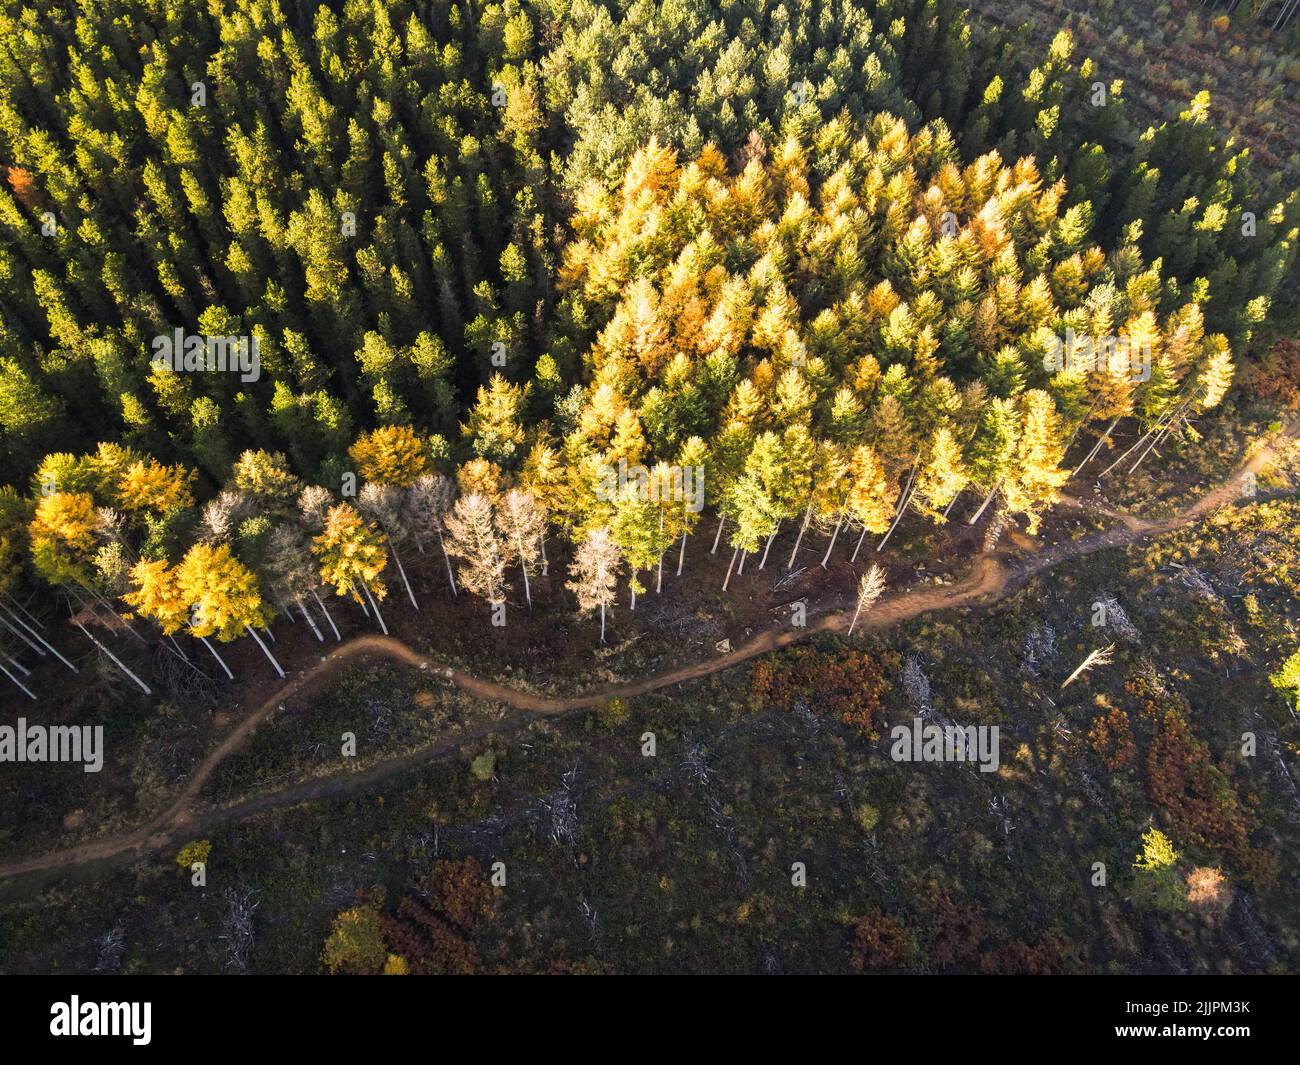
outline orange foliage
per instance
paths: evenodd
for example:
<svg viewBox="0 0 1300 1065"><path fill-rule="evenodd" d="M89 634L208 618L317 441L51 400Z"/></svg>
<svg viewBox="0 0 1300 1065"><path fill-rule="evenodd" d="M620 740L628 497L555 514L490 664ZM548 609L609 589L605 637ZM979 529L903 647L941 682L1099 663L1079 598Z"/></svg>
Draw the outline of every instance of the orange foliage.
<svg viewBox="0 0 1300 1065"><path fill-rule="evenodd" d="M1292 410L1300 409L1300 340L1288 338L1278 341L1269 352L1248 367L1244 377L1245 386L1257 397L1266 401L1275 401Z"/></svg>
<svg viewBox="0 0 1300 1065"><path fill-rule="evenodd" d="M494 918L493 902L494 890L478 862L471 857L460 861L448 860L437 862L430 873L425 886L429 897L428 904L433 909L442 911L452 923L467 932L472 932L480 922Z"/></svg>
<svg viewBox="0 0 1300 1065"><path fill-rule="evenodd" d="M15 197L29 210L36 210L40 200L40 192L30 171L19 167L8 167L6 179Z"/></svg>
<svg viewBox="0 0 1300 1065"><path fill-rule="evenodd" d="M954 901L946 889L932 886L930 892L931 910L926 952L930 965L940 969L950 965L977 966L981 958L981 946L988 932L983 909L977 904L959 903Z"/></svg>
<svg viewBox="0 0 1300 1065"><path fill-rule="evenodd" d="M416 896L407 896L402 899L396 916L381 919L384 937L391 950L406 958L412 972L428 975L469 975L479 970L479 956L476 948L470 940L456 932L449 924L433 913Z"/></svg>
<svg viewBox="0 0 1300 1065"><path fill-rule="evenodd" d="M471 974L478 971L480 964L478 952L471 937L480 923L493 917L493 890L484 871L475 859L437 861L424 883L422 894L403 897L396 915L382 918L382 929L389 949L406 960L412 972L419 974Z"/></svg>
<svg viewBox="0 0 1300 1065"><path fill-rule="evenodd" d="M1007 938L1005 931L988 923L984 908L977 903L954 901L947 889L931 884L929 891L931 909L927 922L929 930L926 946L926 957L931 967L938 969L954 966L987 974L1022 974L1045 975L1076 971L1080 968L1081 952L1078 945L1052 933L1030 943Z"/></svg>
<svg viewBox="0 0 1300 1065"><path fill-rule="evenodd" d="M874 715L879 708L886 686L882 671L874 659L861 651L823 652L808 648L799 648L785 654L764 660L754 667L751 683L751 701L758 707L773 705L788 712L801 706L820 714L832 714L848 726L863 734L870 734Z"/></svg>
<svg viewBox="0 0 1300 1065"><path fill-rule="evenodd" d="M1175 837L1187 843L1220 847L1237 858L1243 857L1252 825L1228 779L1211 761L1207 746L1195 736L1184 717L1176 709L1166 709L1146 756L1147 790L1151 799L1167 816Z"/></svg>
<svg viewBox="0 0 1300 1065"><path fill-rule="evenodd" d="M876 913L860 917L853 926L853 938L850 955L850 962L854 970L860 972L864 970L876 971L898 969L905 964L910 953L911 943L905 928L900 921L887 915Z"/></svg>
<svg viewBox="0 0 1300 1065"><path fill-rule="evenodd" d="M1110 772L1114 772L1130 762L1135 752L1135 747L1127 713L1117 708L1096 718L1088 735L1088 742Z"/></svg>

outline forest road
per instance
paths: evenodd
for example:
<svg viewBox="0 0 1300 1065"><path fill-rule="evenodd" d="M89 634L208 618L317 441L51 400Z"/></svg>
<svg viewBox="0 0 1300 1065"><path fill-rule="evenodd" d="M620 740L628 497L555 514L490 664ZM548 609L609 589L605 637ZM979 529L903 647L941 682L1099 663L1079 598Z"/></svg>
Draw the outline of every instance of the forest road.
<svg viewBox="0 0 1300 1065"><path fill-rule="evenodd" d="M0 865L0 898L36 888L61 872L124 861L190 839L211 828L269 810L362 790L490 734L509 731L543 717L556 717L599 705L615 697L633 697L708 676L822 633L844 630L851 621L851 610L836 610L803 628L763 631L730 652L635 681L613 684L567 698L547 697L442 666L396 638L365 634L351 639L283 685L248 715L203 759L171 805L134 830ZM463 730L446 741L354 771L346 771L292 785L220 807L194 811L196 797L217 767L244 744L253 731L286 700L309 693L353 661L367 657L389 659L436 675L477 698L504 705L515 712ZM929 612L970 605L988 606L1012 594L1035 576L1070 560L1176 531L1242 496L1243 477L1263 471L1287 441L1300 437L1300 415L1259 446L1227 478L1185 508L1161 519L1145 519L1104 506L1069 500L1071 506L1093 509L1118 521L1119 526L1046 547L1030 555L1012 558L1000 551L978 556L965 576L954 584L926 586L883 598L857 622L860 629L882 630Z"/></svg>

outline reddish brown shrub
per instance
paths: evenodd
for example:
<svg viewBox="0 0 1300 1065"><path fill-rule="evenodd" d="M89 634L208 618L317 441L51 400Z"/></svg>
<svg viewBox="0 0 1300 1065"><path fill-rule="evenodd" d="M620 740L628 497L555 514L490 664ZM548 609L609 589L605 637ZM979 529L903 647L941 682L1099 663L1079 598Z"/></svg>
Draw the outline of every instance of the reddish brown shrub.
<svg viewBox="0 0 1300 1065"><path fill-rule="evenodd" d="M1252 826L1231 783L1212 762L1206 745L1194 735L1182 714L1171 708L1165 710L1146 757L1147 789L1151 799L1166 815L1176 838L1187 843L1221 847L1234 856L1243 856Z"/></svg>
<svg viewBox="0 0 1300 1065"><path fill-rule="evenodd" d="M911 940L903 924L895 918L878 912L860 917L853 925L853 936L850 951L850 963L855 972L893 970L904 966L912 953Z"/></svg>
<svg viewBox="0 0 1300 1065"><path fill-rule="evenodd" d="M426 880L425 887L429 897L428 904L432 910L441 912L456 926L466 932L472 932L482 920L492 920L494 891L480 864L473 857L460 860L437 861Z"/></svg>
<svg viewBox="0 0 1300 1065"><path fill-rule="evenodd" d="M1136 750L1127 714L1122 710L1116 708L1096 718L1088 734L1088 742L1110 772L1114 772L1130 762Z"/></svg>
<svg viewBox="0 0 1300 1065"><path fill-rule="evenodd" d="M1278 403L1292 410L1300 409L1300 340L1288 338L1281 340L1273 346L1271 350L1246 368L1243 378L1245 387L1259 399Z"/></svg>
<svg viewBox="0 0 1300 1065"><path fill-rule="evenodd" d="M864 734L870 734L875 713L879 710L887 683L876 660L862 651L824 652L808 648L798 648L789 652L763 660L754 667L751 682L751 700L755 706L775 706L788 712L801 704L816 713L833 715L850 727Z"/></svg>
<svg viewBox="0 0 1300 1065"><path fill-rule="evenodd" d="M954 901L946 889L932 886L930 893L931 909L928 923L929 931L926 944L926 955L931 966L941 969L948 966L978 967L981 956L981 947L988 933L988 927L982 906L975 904Z"/></svg>
<svg viewBox="0 0 1300 1065"><path fill-rule="evenodd" d="M480 864L473 858L437 861L423 883L423 895L406 895L400 903L395 915L383 917L381 927L390 951L405 959L412 972L420 974L469 974L479 971L480 959L471 935L482 922L493 918L493 889Z"/></svg>

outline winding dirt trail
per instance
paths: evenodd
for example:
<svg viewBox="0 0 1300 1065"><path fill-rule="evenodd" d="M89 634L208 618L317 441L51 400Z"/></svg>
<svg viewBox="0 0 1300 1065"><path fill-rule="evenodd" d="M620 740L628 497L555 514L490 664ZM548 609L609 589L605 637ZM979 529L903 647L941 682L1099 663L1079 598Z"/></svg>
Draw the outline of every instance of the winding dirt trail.
<svg viewBox="0 0 1300 1065"><path fill-rule="evenodd" d="M0 865L0 881L12 881L1 889L6 896L16 887L36 886L63 871L126 861L194 836L211 828L275 808L346 794L401 773L490 734L514 729L540 718L555 717L600 705L611 698L637 696L714 674L819 634L848 628L851 611L836 609L801 629L765 630L728 653L629 682L610 685L567 698L552 698L501 684L443 666L390 636L368 635L356 636L286 683L249 714L202 760L172 805L132 831ZM460 730L449 739L416 752L377 763L364 770L316 778L220 807L194 811L195 799L218 766L241 747L256 728L285 701L313 690L353 661L365 658L386 658L428 672L481 699L510 707L515 713ZM1091 510L1117 520L1119 526L1049 546L1029 556L1011 558L1003 550L977 557L965 576L953 584L922 587L883 598L859 622L859 629L883 630L935 610L992 604L1023 587L1031 578L1070 560L1168 533L1188 525L1241 496L1242 478L1265 469L1285 442L1300 436L1299 416L1253 452L1228 478L1179 512L1161 519L1144 519L1095 502L1068 497L1062 502L1076 509Z"/></svg>

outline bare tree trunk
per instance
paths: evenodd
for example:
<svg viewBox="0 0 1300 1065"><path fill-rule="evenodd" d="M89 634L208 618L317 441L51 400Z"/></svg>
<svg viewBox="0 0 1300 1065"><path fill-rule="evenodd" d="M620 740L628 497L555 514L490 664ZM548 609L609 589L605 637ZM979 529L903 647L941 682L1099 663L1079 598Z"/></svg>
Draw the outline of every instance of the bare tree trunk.
<svg viewBox="0 0 1300 1065"><path fill-rule="evenodd" d="M855 562L863 542L864 542L867 531L865 524L863 528L850 559L850 563Z"/></svg>
<svg viewBox="0 0 1300 1065"><path fill-rule="evenodd" d="M32 616L24 607L10 599L10 605L0 604L0 616L7 616L11 617L26 630L35 632L34 626L44 630L45 625ZM25 615L27 621L22 620Z"/></svg>
<svg viewBox="0 0 1300 1065"><path fill-rule="evenodd" d="M30 671L10 655L5 653L1 656L5 659L24 676L30 676Z"/></svg>
<svg viewBox="0 0 1300 1065"><path fill-rule="evenodd" d="M162 644L163 649L171 653L197 673L202 673L197 667L188 657L172 636L167 636L167 642Z"/></svg>
<svg viewBox="0 0 1300 1065"><path fill-rule="evenodd" d="M742 549L739 562L739 566L737 571L737 575L743 575L744 566L747 556L747 551Z"/></svg>
<svg viewBox="0 0 1300 1065"><path fill-rule="evenodd" d="M733 555L729 564L728 570L721 589L725 592L727 589L734 565L740 548L733 549Z"/></svg>
<svg viewBox="0 0 1300 1065"><path fill-rule="evenodd" d="M545 546L545 535L539 532L539 546L542 564L542 575L547 577L549 570L549 566Z"/></svg>
<svg viewBox="0 0 1300 1065"><path fill-rule="evenodd" d="M375 616L384 635L388 635L389 631L380 611L377 603L373 597L368 587L363 585L363 589L374 610Z"/></svg>
<svg viewBox="0 0 1300 1065"><path fill-rule="evenodd" d="M445 546L445 542L442 535L441 529L438 529L438 536L445 562L454 599L458 599L458 591L454 577L453 569Z"/></svg>
<svg viewBox="0 0 1300 1065"><path fill-rule="evenodd" d="M37 701L37 697L12 673L2 665L0 665L0 672L2 672L22 691L33 701Z"/></svg>
<svg viewBox="0 0 1300 1065"><path fill-rule="evenodd" d="M1128 475L1132 475L1141 464L1156 448L1163 440L1168 433L1170 427L1166 427L1163 431L1154 438L1145 450L1128 470Z"/></svg>
<svg viewBox="0 0 1300 1065"><path fill-rule="evenodd" d="M844 510L842 507L838 515L836 525L830 542L821 563L821 568L826 569L840 530L843 522Z"/></svg>
<svg viewBox="0 0 1300 1065"><path fill-rule="evenodd" d="M663 565L664 555L667 551L661 551L658 561L656 581L656 594L661 594L662 586ZM664 520L663 509L660 505L659 512L659 526L660 542L662 539Z"/></svg>
<svg viewBox="0 0 1300 1065"><path fill-rule="evenodd" d="M79 622L74 618L73 622L93 644L105 654L133 681L137 684L146 695L152 695L151 689L115 655L103 644L97 639Z"/></svg>
<svg viewBox="0 0 1300 1065"><path fill-rule="evenodd" d="M418 612L420 609L414 595L403 566L400 555L395 547L391 538L386 533L385 538L395 561L406 591L413 606Z"/></svg>
<svg viewBox="0 0 1300 1065"><path fill-rule="evenodd" d="M521 565L521 570L524 581L528 608L531 613L533 605L531 598L530 584L527 572L527 563L525 558L521 532L520 534L517 529L517 541Z"/></svg>
<svg viewBox="0 0 1300 1065"><path fill-rule="evenodd" d="M601 607L601 620L600 641L603 645L605 643L606 615L606 609L605 604L602 600Z"/></svg>
<svg viewBox="0 0 1300 1065"><path fill-rule="evenodd" d="M251 626L246 625L246 631L252 636L264 653L282 679L285 677L284 671L258 635L255 629Z"/></svg>
<svg viewBox="0 0 1300 1065"><path fill-rule="evenodd" d="M337 627L325 604L320 598L316 591L313 590L311 594L321 609L335 636L337 642L341 642L341 636Z"/></svg>
<svg viewBox="0 0 1300 1065"><path fill-rule="evenodd" d="M1169 420L1161 431L1128 471L1129 475L1135 472L1148 455L1177 427L1186 420L1185 416L1186 410L1190 405L1190 401L1177 413L1175 417Z"/></svg>
<svg viewBox="0 0 1300 1065"><path fill-rule="evenodd" d="M284 601L282 597L276 595L275 597L279 611L292 623L296 623L291 609Z"/></svg>
<svg viewBox="0 0 1300 1065"><path fill-rule="evenodd" d="M630 610L635 611L636 603L636 589L634 585L630 585L631 596L630 601ZM633 580L635 580L635 574L633 574Z"/></svg>
<svg viewBox="0 0 1300 1065"><path fill-rule="evenodd" d="M26 617L33 624L40 628L45 628L44 623L40 622L37 618L12 596L6 594L5 598L9 601L12 607L6 609L15 614L20 613Z"/></svg>
<svg viewBox="0 0 1300 1065"><path fill-rule="evenodd" d="M324 642L322 633L302 601L301 597L297 597L296 601L300 610L319 642Z"/></svg>
<svg viewBox="0 0 1300 1065"><path fill-rule="evenodd" d="M1163 420L1159 420L1116 459L1104 470L1098 476L1098 480L1105 477L1131 454L1139 448L1157 432L1163 426Z"/></svg>
<svg viewBox="0 0 1300 1065"><path fill-rule="evenodd" d="M35 643L28 639L26 635L4 618L0 616L0 622L36 652L39 656L44 657L45 653L37 644L38 642L72 671L77 674L78 668L74 665L37 632L15 615L10 612L10 616L20 626L28 632L37 643Z"/></svg>
<svg viewBox="0 0 1300 1065"><path fill-rule="evenodd" d="M779 520L777 526L770 535L767 540L763 554L760 561L759 570L764 569L772 543L780 531L780 524Z"/></svg>
<svg viewBox="0 0 1300 1065"><path fill-rule="evenodd" d="M681 576L682 570L684 563L684 556L687 534L684 530L680 549L676 575Z"/></svg>
<svg viewBox="0 0 1300 1065"><path fill-rule="evenodd" d="M140 634L134 628L116 609L108 599L93 589L83 585L79 585L80 588L105 607L117 620L121 624L128 634L147 647L149 642Z"/></svg>
<svg viewBox="0 0 1300 1065"><path fill-rule="evenodd" d="M197 637L205 646L219 663L229 679L233 680L234 677L229 668L206 637Z"/></svg>
<svg viewBox="0 0 1300 1065"><path fill-rule="evenodd" d="M1115 417L1110 423L1104 433L1099 438L1093 447L1080 464L1076 467L1071 476L1077 475L1099 452L1111 435L1121 418Z"/></svg>
<svg viewBox="0 0 1300 1065"><path fill-rule="evenodd" d="M804 517L798 534L787 564L787 571L791 570L796 559L799 548L810 521L813 504L811 498L805 510Z"/></svg>
<svg viewBox="0 0 1300 1065"><path fill-rule="evenodd" d="M12 624L6 618L0 617L0 624L2 624L14 634L40 657L46 657L45 650Z"/></svg>
<svg viewBox="0 0 1300 1065"><path fill-rule="evenodd" d="M1062 684L1060 690L1062 691L1081 676L1085 675L1097 666L1111 664L1115 644L1112 643L1105 648L1091 651L1081 663Z"/></svg>
<svg viewBox="0 0 1300 1065"><path fill-rule="evenodd" d="M976 523L1005 481L1005 476L998 481L988 493L978 509L968 520L968 525L972 525Z"/></svg>
<svg viewBox="0 0 1300 1065"><path fill-rule="evenodd" d="M371 617L369 609L364 599L356 593L355 585L349 585L349 589L362 608L364 616L368 619Z"/></svg>
<svg viewBox="0 0 1300 1065"><path fill-rule="evenodd" d="M1159 418L1153 426L1099 475L1099 479L1103 478L1119 465L1132 453L1142 446L1154 435L1162 433L1168 425L1177 420L1200 393L1199 388L1185 399L1180 401L1171 408L1171 412Z"/></svg>
<svg viewBox="0 0 1300 1065"><path fill-rule="evenodd" d="M908 483L900 500L894 522L877 548L878 553L883 549L900 523L910 504L913 492L913 486L919 462L919 455L912 468Z"/></svg>
<svg viewBox="0 0 1300 1065"><path fill-rule="evenodd" d="M712 554L716 554L726 517L725 513L720 515L720 520L711 551L709 552Z"/></svg>

